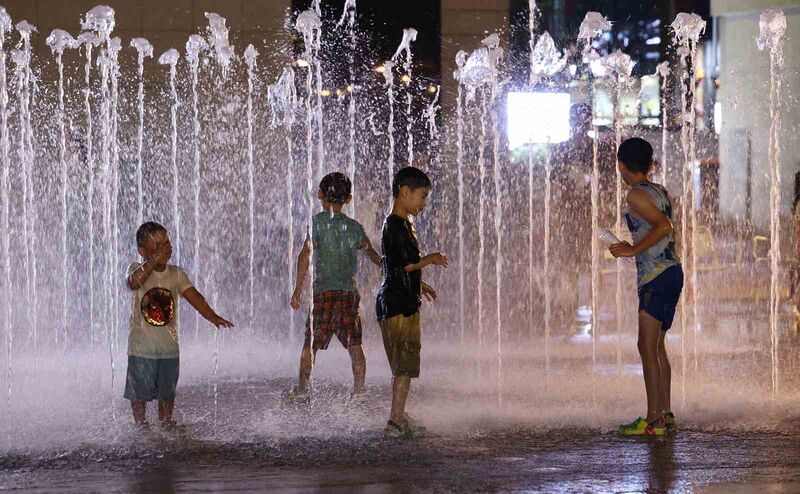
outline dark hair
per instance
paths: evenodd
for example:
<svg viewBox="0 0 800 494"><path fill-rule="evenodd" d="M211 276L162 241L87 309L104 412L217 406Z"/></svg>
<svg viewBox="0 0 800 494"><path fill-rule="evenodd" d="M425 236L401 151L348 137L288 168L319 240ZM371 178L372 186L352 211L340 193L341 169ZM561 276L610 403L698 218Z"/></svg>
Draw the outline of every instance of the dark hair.
<svg viewBox="0 0 800 494"><path fill-rule="evenodd" d="M431 188L431 182L429 177L421 170L415 167L408 166L399 170L394 177L392 185L392 192L394 197L398 197L400 193L400 187L407 186L413 191L419 188Z"/></svg>
<svg viewBox="0 0 800 494"><path fill-rule="evenodd" d="M653 148L646 140L636 137L628 139L621 143L617 152L617 159L631 172L648 173L652 165L653 155Z"/></svg>
<svg viewBox="0 0 800 494"><path fill-rule="evenodd" d="M319 188L328 202L335 204L344 204L351 195L352 188L352 184L349 178L343 174L338 172L334 172L324 176L319 185Z"/></svg>
<svg viewBox="0 0 800 494"><path fill-rule="evenodd" d="M142 224L138 229L136 233L136 242L139 247L143 246L151 234L160 231L166 232L167 230L164 226L156 222L149 221Z"/></svg>

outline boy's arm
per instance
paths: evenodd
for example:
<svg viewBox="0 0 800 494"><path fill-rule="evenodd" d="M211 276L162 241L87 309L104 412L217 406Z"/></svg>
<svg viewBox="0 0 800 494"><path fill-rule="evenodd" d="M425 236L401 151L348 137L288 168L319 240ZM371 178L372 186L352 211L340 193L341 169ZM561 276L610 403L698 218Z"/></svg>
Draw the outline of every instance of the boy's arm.
<svg viewBox="0 0 800 494"><path fill-rule="evenodd" d="M374 250L368 237L365 235L363 238L362 243L360 249L362 249L369 259L377 266L382 267L382 260L380 255Z"/></svg>
<svg viewBox="0 0 800 494"><path fill-rule="evenodd" d="M133 270L128 276L127 281L128 287L132 290L136 290L142 287L157 265L165 263L168 258L168 252L165 248L156 253L150 258L146 258L144 262L138 268Z"/></svg>
<svg viewBox="0 0 800 494"><path fill-rule="evenodd" d="M429 265L432 264L445 267L445 269L448 265L448 260L446 256L439 252L429 254L421 258L419 262L413 264L409 264L405 266L404 271L408 273L420 270Z"/></svg>
<svg viewBox="0 0 800 494"><path fill-rule="evenodd" d="M302 292L304 281L310 265L310 257L311 249L310 242L306 240L297 258L296 277L295 289L291 298L291 307L296 310L300 308L301 302Z"/></svg>
<svg viewBox="0 0 800 494"><path fill-rule="evenodd" d="M142 287L155 268L155 263L151 263L149 260L145 260L144 262L130 272L127 278L127 286L132 290L136 290Z"/></svg>
<svg viewBox="0 0 800 494"><path fill-rule="evenodd" d="M229 328L234 327L233 323L224 319L220 316L211 308L202 294L193 287L191 287L182 292L182 297L188 301L198 312L203 317L218 328L223 327Z"/></svg>
<svg viewBox="0 0 800 494"><path fill-rule="evenodd" d="M626 242L612 245L609 249L614 257L632 257L648 249L656 244L665 237L673 232L673 226L669 219L659 210L644 191L637 189L630 191L627 197L627 201L633 211L653 226L645 237L640 240L636 245L631 245Z"/></svg>
<svg viewBox="0 0 800 494"><path fill-rule="evenodd" d="M438 294L436 290L430 285L423 281L421 284L421 294L425 296L430 302L435 302L438 298Z"/></svg>

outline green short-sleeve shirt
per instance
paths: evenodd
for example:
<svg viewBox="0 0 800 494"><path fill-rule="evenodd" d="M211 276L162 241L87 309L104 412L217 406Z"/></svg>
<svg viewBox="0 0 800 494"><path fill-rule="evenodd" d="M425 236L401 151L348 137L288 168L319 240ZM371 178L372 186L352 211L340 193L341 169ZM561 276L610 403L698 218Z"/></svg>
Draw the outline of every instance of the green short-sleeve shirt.
<svg viewBox="0 0 800 494"><path fill-rule="evenodd" d="M356 292L355 278L358 270L357 251L364 247L366 236L362 225L355 220L342 213L323 211L313 217L313 248L314 278L313 287L314 293L338 290Z"/></svg>

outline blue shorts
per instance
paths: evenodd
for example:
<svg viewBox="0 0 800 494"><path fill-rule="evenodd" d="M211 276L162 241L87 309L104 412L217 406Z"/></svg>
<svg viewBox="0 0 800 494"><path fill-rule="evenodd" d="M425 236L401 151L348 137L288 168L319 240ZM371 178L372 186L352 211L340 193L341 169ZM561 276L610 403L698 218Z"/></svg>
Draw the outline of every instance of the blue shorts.
<svg viewBox="0 0 800 494"><path fill-rule="evenodd" d="M179 375L179 358L153 359L134 356L128 356L128 363L124 399L140 401L150 401L154 400L165 401L174 399Z"/></svg>
<svg viewBox="0 0 800 494"><path fill-rule="evenodd" d="M682 290L684 274L681 265L677 264L670 267L660 274L654 279L638 289L639 303L638 310L645 312L662 323L661 329L665 331L671 327Z"/></svg>

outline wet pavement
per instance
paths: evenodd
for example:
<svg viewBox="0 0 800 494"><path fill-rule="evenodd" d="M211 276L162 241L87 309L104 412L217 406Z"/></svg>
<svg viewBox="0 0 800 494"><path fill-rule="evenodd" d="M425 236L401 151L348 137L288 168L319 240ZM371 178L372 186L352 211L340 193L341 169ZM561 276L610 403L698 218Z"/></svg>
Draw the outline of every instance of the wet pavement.
<svg viewBox="0 0 800 494"><path fill-rule="evenodd" d="M248 490L362 492L467 491L620 492L652 492L685 491L730 492L734 487L743 492L798 492L800 488L800 452L797 435L747 433L734 435L683 431L673 438L623 439L612 433L555 430L544 432L505 429L460 437L436 436L414 441L387 441L374 432L345 440L300 439L270 443L215 444L186 437L153 439L148 448L125 451L76 451L64 456L35 460L9 461L0 477L0 484L15 490L75 492L105 491L146 492Z"/></svg>
<svg viewBox="0 0 800 494"><path fill-rule="evenodd" d="M122 407L114 424L71 446L41 450L21 448L0 457L0 485L3 489L42 492L176 492L181 491L384 492L479 491L604 492L800 492L800 452L797 414L782 411L779 420L766 420L764 429L727 422L688 423L675 437L621 438L613 431L613 420L599 417L574 425L536 420L536 406L503 405L471 396L443 395L441 389L429 387L419 390L413 411L429 418L430 436L417 440L386 440L381 433L388 397L381 386L370 384L370 399L366 405L349 405L347 386L321 379L313 403L308 407L281 406L277 396L292 381L279 380L224 382L218 385L214 412L208 407L214 388L206 383L185 386L178 416L187 429L180 433L165 433L153 428L148 432L133 431ZM449 412L443 401L472 402L473 413Z"/></svg>

